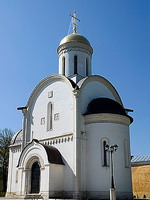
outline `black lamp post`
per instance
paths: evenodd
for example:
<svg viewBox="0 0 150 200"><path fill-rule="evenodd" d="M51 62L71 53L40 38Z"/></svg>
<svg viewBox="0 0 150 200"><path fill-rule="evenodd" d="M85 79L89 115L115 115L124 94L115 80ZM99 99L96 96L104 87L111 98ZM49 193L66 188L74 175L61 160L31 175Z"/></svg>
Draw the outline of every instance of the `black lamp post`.
<svg viewBox="0 0 150 200"><path fill-rule="evenodd" d="M112 154L118 149L118 145L117 144L113 145L109 146L111 145L106 144L105 146L105 150L109 152L110 154L110 165L111 169L110 167L111 174L111 178L110 176L111 182L110 197L111 200L115 200L116 198L115 189L114 180L113 165L113 159Z"/></svg>

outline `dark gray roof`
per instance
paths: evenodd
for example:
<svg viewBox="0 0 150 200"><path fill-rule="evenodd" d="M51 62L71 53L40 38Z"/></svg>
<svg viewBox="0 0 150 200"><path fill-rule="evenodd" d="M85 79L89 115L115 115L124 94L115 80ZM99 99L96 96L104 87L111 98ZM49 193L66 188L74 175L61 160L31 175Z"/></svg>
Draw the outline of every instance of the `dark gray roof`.
<svg viewBox="0 0 150 200"><path fill-rule="evenodd" d="M45 149L48 157L48 161L51 163L55 164L59 164L64 165L61 154L60 153L55 147L51 146L49 146L41 144Z"/></svg>
<svg viewBox="0 0 150 200"><path fill-rule="evenodd" d="M85 114L86 115L90 114L103 113L107 113L118 114L126 116L130 118L131 122L134 120L129 116L127 114L124 108L117 102L111 99L107 98L95 98L97 99L93 99L88 105L87 110Z"/></svg>
<svg viewBox="0 0 150 200"><path fill-rule="evenodd" d="M150 164L150 156L133 156L131 160L132 165L135 164Z"/></svg>

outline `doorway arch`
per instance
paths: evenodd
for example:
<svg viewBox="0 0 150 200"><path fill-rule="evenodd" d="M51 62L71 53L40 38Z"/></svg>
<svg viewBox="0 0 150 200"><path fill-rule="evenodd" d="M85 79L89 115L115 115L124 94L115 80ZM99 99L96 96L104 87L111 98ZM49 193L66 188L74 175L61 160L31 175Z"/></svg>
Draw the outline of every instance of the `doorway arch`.
<svg viewBox="0 0 150 200"><path fill-rule="evenodd" d="M40 167L39 162L35 161L37 162L35 162L32 164L31 173L31 192L29 193L39 193L40 191Z"/></svg>

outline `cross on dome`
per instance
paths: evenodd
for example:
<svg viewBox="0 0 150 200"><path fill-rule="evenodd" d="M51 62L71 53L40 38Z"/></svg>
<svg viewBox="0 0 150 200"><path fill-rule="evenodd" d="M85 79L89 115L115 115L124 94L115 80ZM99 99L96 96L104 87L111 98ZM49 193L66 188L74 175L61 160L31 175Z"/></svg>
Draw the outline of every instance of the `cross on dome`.
<svg viewBox="0 0 150 200"><path fill-rule="evenodd" d="M76 21L80 21L79 22L81 21L76 17L76 12L75 10L73 16L72 14L68 15L72 17L73 31L73 33L77 33L77 25Z"/></svg>

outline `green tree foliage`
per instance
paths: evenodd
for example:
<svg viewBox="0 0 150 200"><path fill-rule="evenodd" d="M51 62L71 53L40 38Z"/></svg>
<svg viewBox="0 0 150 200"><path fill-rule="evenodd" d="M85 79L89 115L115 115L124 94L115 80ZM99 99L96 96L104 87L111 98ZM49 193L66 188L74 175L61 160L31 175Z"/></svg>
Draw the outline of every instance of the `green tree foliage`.
<svg viewBox="0 0 150 200"><path fill-rule="evenodd" d="M6 192L7 186L7 180L8 170L9 154L9 146L13 135L13 131L9 129L5 128L6 129L0 130L0 172L1 176L0 178L2 178L3 188L3 192Z"/></svg>

